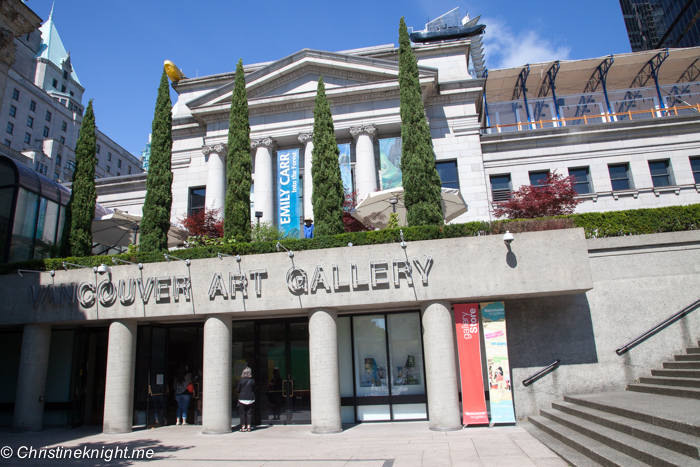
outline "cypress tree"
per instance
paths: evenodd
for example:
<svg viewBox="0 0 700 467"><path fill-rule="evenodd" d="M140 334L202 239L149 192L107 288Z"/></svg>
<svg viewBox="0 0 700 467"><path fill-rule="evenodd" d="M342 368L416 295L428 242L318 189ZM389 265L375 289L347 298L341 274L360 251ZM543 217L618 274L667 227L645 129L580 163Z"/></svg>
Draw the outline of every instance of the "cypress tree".
<svg viewBox="0 0 700 467"><path fill-rule="evenodd" d="M315 219L314 234L320 236L344 233L343 212L344 192L339 163L339 149L335 137L334 126L330 109L330 105L326 97L323 77L319 77L314 110L314 146L312 152L312 165L311 169L313 189L312 202Z"/></svg>
<svg viewBox="0 0 700 467"><path fill-rule="evenodd" d="M61 246L61 256L88 256L92 254L92 223L95 216L96 196L95 179L96 145L95 121L92 100L90 100L86 109L80 129L75 151L75 170L73 174L70 199L66 209L66 216L63 230Z"/></svg>
<svg viewBox="0 0 700 467"><path fill-rule="evenodd" d="M435 165L435 160L430 133L421 96L421 92L417 62L412 50L404 18L400 19L399 38L399 73L401 129L402 147L401 164L404 192L404 202L407 209L407 222L408 226L427 225L443 225L443 215L441 205L441 181Z"/></svg>
<svg viewBox="0 0 700 467"><path fill-rule="evenodd" d="M227 238L237 237L249 243L251 236L250 199L252 163L250 148L250 133L248 104L242 60L239 60L236 70L229 120L227 161L227 189L225 201L224 226L224 235Z"/></svg>
<svg viewBox="0 0 700 467"><path fill-rule="evenodd" d="M152 128L151 152L149 162L149 168L146 185L146 195L143 210L143 218L140 226L141 234L139 250L147 252L167 250L167 236L170 225L170 218L172 202L172 187L173 175L171 169L172 135L172 107L170 97L168 79L164 69L161 77Z"/></svg>

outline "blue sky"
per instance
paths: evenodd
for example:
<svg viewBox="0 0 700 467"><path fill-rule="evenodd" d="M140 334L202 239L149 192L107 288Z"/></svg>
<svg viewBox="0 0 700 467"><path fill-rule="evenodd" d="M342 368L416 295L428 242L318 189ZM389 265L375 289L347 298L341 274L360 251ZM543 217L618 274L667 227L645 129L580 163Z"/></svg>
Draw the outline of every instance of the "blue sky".
<svg viewBox="0 0 700 467"><path fill-rule="evenodd" d="M335 51L397 42L399 18L405 16L407 25L421 30L427 21L459 6L462 14L483 15L480 22L487 25L484 41L487 67L492 69L555 59L578 59L631 52L618 2L614 0L590 0L583 2L544 0L539 1L491 0L402 0L335 2L201 0L135 1L55 0L55 23L85 91L83 103L93 98L97 124L102 131L137 157L148 140L163 60L172 60L189 77L234 71L239 57L247 64L279 59L305 48ZM26 3L45 21L49 16L52 0L30 0ZM177 96L172 92L173 103Z"/></svg>

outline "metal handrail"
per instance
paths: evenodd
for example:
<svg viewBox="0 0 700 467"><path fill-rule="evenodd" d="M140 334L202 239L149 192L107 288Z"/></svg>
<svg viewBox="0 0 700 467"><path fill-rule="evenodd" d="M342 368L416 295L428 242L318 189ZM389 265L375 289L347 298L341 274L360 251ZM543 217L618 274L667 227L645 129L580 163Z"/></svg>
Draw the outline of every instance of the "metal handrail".
<svg viewBox="0 0 700 467"><path fill-rule="evenodd" d="M616 350L617 355L622 355L632 348L654 335L668 326L691 312L699 306L700 306L700 299L699 299L684 308L675 314L653 327L641 335Z"/></svg>
<svg viewBox="0 0 700 467"><path fill-rule="evenodd" d="M694 109L700 113L700 103L689 106L676 106L665 109L654 109L631 111L616 113L605 113L598 115L590 115L592 116L583 115L579 117L565 117L557 119L547 120L541 120L529 122L520 122L509 124L499 124L483 128L485 129L496 129L499 134L501 129L517 126L519 131L523 131L523 127L539 126L543 129L543 124L550 123L564 123L572 121L579 121L583 120L584 124L588 124L588 120L605 118L610 119L613 117L628 117L631 122L632 115L643 114L650 114L652 118L658 118L655 114L661 114L664 116L670 116L672 112L678 117L678 110Z"/></svg>
<svg viewBox="0 0 700 467"><path fill-rule="evenodd" d="M546 367L522 381L523 386L528 386L548 373L554 370L560 364L560 360L557 360L552 363Z"/></svg>

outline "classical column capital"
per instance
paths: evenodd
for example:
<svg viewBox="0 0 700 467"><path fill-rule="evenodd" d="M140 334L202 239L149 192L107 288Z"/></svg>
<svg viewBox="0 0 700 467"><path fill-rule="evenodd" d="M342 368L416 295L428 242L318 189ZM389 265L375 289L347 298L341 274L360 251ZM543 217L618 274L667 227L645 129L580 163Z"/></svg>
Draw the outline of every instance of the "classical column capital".
<svg viewBox="0 0 700 467"><path fill-rule="evenodd" d="M204 155L208 155L211 153L224 154L227 150L227 144L221 143L217 144L211 145L203 145L202 148L202 152Z"/></svg>
<svg viewBox="0 0 700 467"><path fill-rule="evenodd" d="M305 144L313 141L313 132L310 132L306 133L300 133L298 137L298 139L301 143Z"/></svg>
<svg viewBox="0 0 700 467"><path fill-rule="evenodd" d="M263 137L265 138L253 139L251 141L251 149L254 149L260 146L264 146L270 149L274 148L275 142L272 138L268 137Z"/></svg>
<svg viewBox="0 0 700 467"><path fill-rule="evenodd" d="M350 132L353 137L356 138L363 134L366 134L370 136L370 138L374 138L376 135L376 130L377 132L376 126L372 125L362 125L364 126L352 127L350 128Z"/></svg>

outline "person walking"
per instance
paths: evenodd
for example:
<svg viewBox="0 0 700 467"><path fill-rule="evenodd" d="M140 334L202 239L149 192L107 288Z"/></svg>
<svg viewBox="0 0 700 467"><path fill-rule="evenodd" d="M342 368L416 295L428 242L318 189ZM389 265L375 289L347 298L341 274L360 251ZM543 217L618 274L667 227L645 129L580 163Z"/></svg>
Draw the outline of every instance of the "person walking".
<svg viewBox="0 0 700 467"><path fill-rule="evenodd" d="M177 418L176 425L187 425L187 414L192 395L192 391L189 389L193 389L192 381L192 377L188 370L188 366L182 363L179 367L174 379L174 392L177 403L177 410L176 414Z"/></svg>
<svg viewBox="0 0 700 467"><path fill-rule="evenodd" d="M252 370L247 366L243 371L236 390L238 394L239 413L241 424L240 432L250 432L253 409L253 405L255 401L255 395L254 390L255 382L252 378Z"/></svg>

